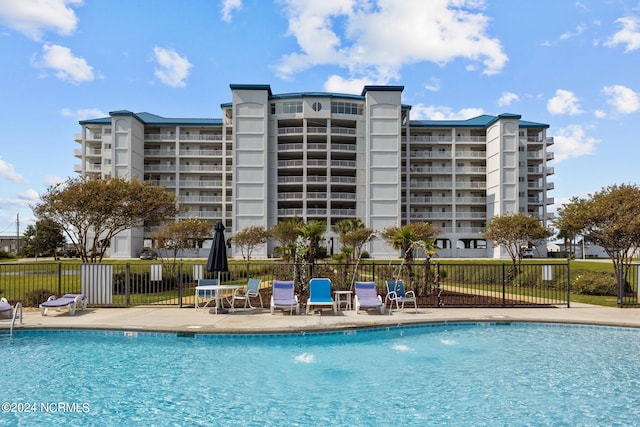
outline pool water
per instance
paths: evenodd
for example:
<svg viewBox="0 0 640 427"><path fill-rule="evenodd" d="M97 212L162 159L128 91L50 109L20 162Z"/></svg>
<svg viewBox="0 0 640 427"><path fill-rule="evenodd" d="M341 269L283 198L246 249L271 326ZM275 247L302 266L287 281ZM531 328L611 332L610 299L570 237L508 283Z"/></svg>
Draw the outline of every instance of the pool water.
<svg viewBox="0 0 640 427"><path fill-rule="evenodd" d="M0 335L0 366L5 377L0 388L0 400L3 404L0 425L344 425L355 426L400 425L487 425L565 425L569 426L634 425L640 420L640 365L635 360L640 351L640 329L514 323L510 324L458 324L403 327L340 333L250 336L132 333L109 331L16 331L13 337Z"/></svg>

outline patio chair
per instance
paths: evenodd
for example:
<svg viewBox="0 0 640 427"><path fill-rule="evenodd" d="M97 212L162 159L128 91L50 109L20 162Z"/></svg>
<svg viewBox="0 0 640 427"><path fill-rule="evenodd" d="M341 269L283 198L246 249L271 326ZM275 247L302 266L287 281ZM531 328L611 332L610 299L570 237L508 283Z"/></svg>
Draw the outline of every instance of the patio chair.
<svg viewBox="0 0 640 427"><path fill-rule="evenodd" d="M312 278L309 283L309 287L310 295L306 305L306 313L309 314L311 307L317 306L321 307L330 306L337 315L337 305L331 294L331 281L327 278Z"/></svg>
<svg viewBox="0 0 640 427"><path fill-rule="evenodd" d="M195 306L196 310L199 308L200 300L205 300L205 307L210 301L215 300L216 294L216 290L202 289L196 289L195 298ZM214 286L218 285L218 279L199 279L197 285L198 286Z"/></svg>
<svg viewBox="0 0 640 427"><path fill-rule="evenodd" d="M270 304L270 311L273 316L275 308L290 309L291 316L295 308L296 314L299 314L299 305L298 296L295 294L293 281L284 281L274 280L272 294Z"/></svg>
<svg viewBox="0 0 640 427"><path fill-rule="evenodd" d="M415 312L417 313L417 302L414 291L405 291L404 285L402 280L387 280L386 282L388 292L384 304L386 308L387 301L390 303L389 314L391 314L393 304L395 303L397 312L404 309L404 303L414 303Z"/></svg>
<svg viewBox="0 0 640 427"><path fill-rule="evenodd" d="M4 298L0 298L0 318L11 318L13 314L13 307L9 304L7 299L3 297Z"/></svg>
<svg viewBox="0 0 640 427"><path fill-rule="evenodd" d="M55 308L58 312L62 309L67 309L69 314L74 316L76 311L79 307L82 311L85 311L87 306L87 299L85 295L81 294L66 294L59 298L54 295L50 296L47 301L40 304L39 306L42 316L47 316L49 308Z"/></svg>
<svg viewBox="0 0 640 427"><path fill-rule="evenodd" d="M259 279L248 279L247 285L245 289L239 289L235 290L231 300L231 305L232 309L235 308L235 300L244 300L244 308L246 308L248 303L250 308L254 308L251 304L250 298L259 297L260 305L263 309L263 303L261 295L259 291L261 280Z"/></svg>
<svg viewBox="0 0 640 427"><path fill-rule="evenodd" d="M355 290L354 302L356 316L360 309L377 308L379 309L381 314L384 314L385 306L380 295L377 294L375 282L355 282L354 286Z"/></svg>

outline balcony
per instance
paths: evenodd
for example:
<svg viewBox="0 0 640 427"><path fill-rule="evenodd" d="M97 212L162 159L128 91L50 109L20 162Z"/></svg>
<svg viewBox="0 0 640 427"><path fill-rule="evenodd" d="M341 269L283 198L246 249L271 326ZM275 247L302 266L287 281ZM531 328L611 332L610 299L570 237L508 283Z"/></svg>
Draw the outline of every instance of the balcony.
<svg viewBox="0 0 640 427"><path fill-rule="evenodd" d="M191 203L189 204L196 203L196 204L203 203L222 203L224 197L220 196L181 196L177 199L182 203Z"/></svg>
<svg viewBox="0 0 640 427"><path fill-rule="evenodd" d="M304 164L303 160L281 160L279 161L278 162L278 167L281 168L301 168ZM325 163L326 165L326 160Z"/></svg>
<svg viewBox="0 0 640 427"><path fill-rule="evenodd" d="M338 200L355 201L356 199L356 194L352 193L335 192L331 192L331 200Z"/></svg>
<svg viewBox="0 0 640 427"><path fill-rule="evenodd" d="M223 157L223 150L180 150L179 153L181 157ZM227 152L227 156L231 156L231 152ZM145 156L147 151L145 150Z"/></svg>
<svg viewBox="0 0 640 427"><path fill-rule="evenodd" d="M443 167L421 166L410 166L410 173L423 174L450 174L454 171L452 167Z"/></svg>
<svg viewBox="0 0 640 427"><path fill-rule="evenodd" d="M335 143L331 144L331 151L333 152L340 151L355 152L356 150L356 145L354 144L340 144Z"/></svg>
<svg viewBox="0 0 640 427"><path fill-rule="evenodd" d="M443 205L450 205L453 201L452 197L435 197L419 196L415 196L409 198L410 204L420 204Z"/></svg>
<svg viewBox="0 0 640 427"><path fill-rule="evenodd" d="M222 188L222 180L180 180L179 184L181 188ZM231 182L227 182L227 187L231 186Z"/></svg>
<svg viewBox="0 0 640 427"><path fill-rule="evenodd" d="M356 167L356 161L344 160L332 160L331 163L331 167L334 168L342 168L355 169Z"/></svg>
<svg viewBox="0 0 640 427"><path fill-rule="evenodd" d="M420 135L416 135L408 137L408 142L413 143L452 143L452 136L442 136ZM403 137L401 142L407 142L407 138Z"/></svg>
<svg viewBox="0 0 640 427"><path fill-rule="evenodd" d="M222 220L222 211L202 211L196 212L190 211L179 215L178 216L179 219L187 219L194 218L203 219Z"/></svg>
<svg viewBox="0 0 640 427"><path fill-rule="evenodd" d="M486 212L456 212L455 216L457 220L485 220L487 215L486 216Z"/></svg>
<svg viewBox="0 0 640 427"><path fill-rule="evenodd" d="M157 187L175 188L176 186L176 181L174 180L161 179L159 180L148 180L150 186Z"/></svg>
<svg viewBox="0 0 640 427"><path fill-rule="evenodd" d="M182 165L178 168L180 172L190 172L194 173L201 172L222 172L224 171L229 172L233 171L231 166L214 165Z"/></svg>
<svg viewBox="0 0 640 427"><path fill-rule="evenodd" d="M485 159L486 157L486 151L464 150L456 150L455 153L456 158L464 158Z"/></svg>
<svg viewBox="0 0 640 427"><path fill-rule="evenodd" d="M175 173L176 171L176 165L151 165L145 164L144 167L144 171L147 172L166 172Z"/></svg>
<svg viewBox="0 0 640 427"><path fill-rule="evenodd" d="M456 167L456 173L461 174L466 174L485 175L486 173L486 167L484 166L462 166L460 167Z"/></svg>
<svg viewBox="0 0 640 427"><path fill-rule="evenodd" d="M448 150L442 151L421 151L413 150L409 152L410 158L414 158L437 159L451 159L452 155L452 151Z"/></svg>
<svg viewBox="0 0 640 427"><path fill-rule="evenodd" d="M327 144L325 143L308 143L307 146L307 150L310 151L326 151L327 149Z"/></svg>
<svg viewBox="0 0 640 427"><path fill-rule="evenodd" d="M331 134L338 135L351 135L355 136L356 134L356 129L354 128L340 127L333 126L332 128L331 126Z"/></svg>
<svg viewBox="0 0 640 427"><path fill-rule="evenodd" d="M299 152L303 150L303 144L301 143L289 143L287 144L278 144L277 149L278 147L278 151L282 152L291 151Z"/></svg>
<svg viewBox="0 0 640 427"><path fill-rule="evenodd" d="M175 157L176 153L176 149L145 149L144 152L145 157L167 157L171 158Z"/></svg>
<svg viewBox="0 0 640 427"><path fill-rule="evenodd" d="M410 183L410 188L421 188L442 189L451 189L453 184L452 185L452 181L427 181L412 180Z"/></svg>
<svg viewBox="0 0 640 427"><path fill-rule="evenodd" d="M336 217L355 217L356 213L356 209L331 209L330 212L331 212L331 216ZM326 209L325 212L326 214Z"/></svg>
<svg viewBox="0 0 640 427"><path fill-rule="evenodd" d="M288 208L286 209L278 209L277 212L278 216L283 217L287 217L302 216L303 212L303 210L298 208L296 209Z"/></svg>
<svg viewBox="0 0 640 427"><path fill-rule="evenodd" d="M456 181L456 189L480 189L485 190L486 188L486 182L484 181Z"/></svg>
<svg viewBox="0 0 640 427"><path fill-rule="evenodd" d="M331 176L331 178L330 182L333 184L356 184L356 179L355 177L341 176Z"/></svg>
<svg viewBox="0 0 640 427"><path fill-rule="evenodd" d="M181 133L178 138L182 141L223 141L223 134L217 134L214 135L210 134L191 134ZM145 139L148 137L145 135Z"/></svg>
<svg viewBox="0 0 640 427"><path fill-rule="evenodd" d="M486 136L482 135L484 136L459 136L455 138L456 142L459 143L473 143L486 144Z"/></svg>
<svg viewBox="0 0 640 427"><path fill-rule="evenodd" d="M280 192L282 193L278 193L278 200L283 200L281 201L288 200L303 200L304 196L305 195L301 192Z"/></svg>
<svg viewBox="0 0 640 427"><path fill-rule="evenodd" d="M420 220L448 220L452 219L452 212L439 212L419 211L414 212L409 212L409 219Z"/></svg>

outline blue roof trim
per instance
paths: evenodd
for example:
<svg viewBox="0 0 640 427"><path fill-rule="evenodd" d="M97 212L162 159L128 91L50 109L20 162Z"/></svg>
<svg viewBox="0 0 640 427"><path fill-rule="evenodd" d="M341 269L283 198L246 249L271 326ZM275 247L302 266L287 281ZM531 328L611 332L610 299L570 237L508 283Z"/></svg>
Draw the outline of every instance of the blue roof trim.
<svg viewBox="0 0 640 427"><path fill-rule="evenodd" d="M131 116L145 125L187 126L222 126L222 119L210 118L167 118L146 112L136 113L126 110L120 110L116 111L110 112L111 117L87 120L79 121L81 125L89 124L102 125L111 125L112 117L123 116Z"/></svg>
<svg viewBox="0 0 640 427"><path fill-rule="evenodd" d="M393 86L373 85L367 85L366 87L365 85L361 94L363 96L365 95L367 91L398 91L402 92L404 90L404 86Z"/></svg>
<svg viewBox="0 0 640 427"><path fill-rule="evenodd" d="M271 100L285 99L306 98L336 98L356 100L363 101L364 97L358 95L348 94L333 93L323 92L296 92L294 93L289 93L272 95L268 98Z"/></svg>
<svg viewBox="0 0 640 427"><path fill-rule="evenodd" d="M267 90L270 97L272 94L271 88L269 84L230 84L230 89L233 90Z"/></svg>
<svg viewBox="0 0 640 427"><path fill-rule="evenodd" d="M411 120L409 126L419 128L417 127L427 128L431 127L436 128L452 128L450 127L469 128L488 127L500 119L519 119L519 127L528 128L549 128L548 124L539 123L520 120L521 116L516 114L500 114L499 116L483 115L465 120Z"/></svg>

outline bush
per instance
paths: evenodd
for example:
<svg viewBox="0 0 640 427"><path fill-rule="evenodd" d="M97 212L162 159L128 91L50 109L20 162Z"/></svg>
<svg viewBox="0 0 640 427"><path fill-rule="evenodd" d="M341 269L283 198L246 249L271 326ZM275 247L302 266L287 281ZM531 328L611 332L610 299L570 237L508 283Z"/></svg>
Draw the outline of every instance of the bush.
<svg viewBox="0 0 640 427"><path fill-rule="evenodd" d="M613 296L617 295L617 281L614 273L584 271L574 277L571 282L572 290L577 294L584 295Z"/></svg>
<svg viewBox="0 0 640 427"><path fill-rule="evenodd" d="M3 250L0 250L0 259L9 259L14 257L9 253Z"/></svg>
<svg viewBox="0 0 640 427"><path fill-rule="evenodd" d="M26 293L22 304L26 307L38 307L42 303L46 301L51 295L55 295L55 292L51 291L47 289L36 289Z"/></svg>

